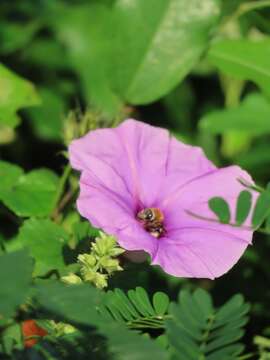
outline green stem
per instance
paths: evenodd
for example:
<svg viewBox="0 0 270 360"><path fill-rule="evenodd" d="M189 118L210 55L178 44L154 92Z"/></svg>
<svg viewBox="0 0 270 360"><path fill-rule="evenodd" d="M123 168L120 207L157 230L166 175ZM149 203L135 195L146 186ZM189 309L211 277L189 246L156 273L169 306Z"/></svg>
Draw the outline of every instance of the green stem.
<svg viewBox="0 0 270 360"><path fill-rule="evenodd" d="M203 335L202 342L200 346L200 350L204 353L211 330L215 319L215 316L213 315L211 315L208 320L207 325L205 331ZM201 358L201 359L205 359L205 355L204 354Z"/></svg>
<svg viewBox="0 0 270 360"><path fill-rule="evenodd" d="M169 318L169 316L166 316L166 315L161 318L154 317L144 318L139 318L128 322L128 326L131 328L152 328L159 329L164 328L164 322L165 318Z"/></svg>
<svg viewBox="0 0 270 360"><path fill-rule="evenodd" d="M55 218L57 216L58 212L57 206L62 196L65 189L66 182L72 170L70 165L68 163L65 167L64 171L60 179L57 191L55 195L54 204L54 208L52 212L51 217Z"/></svg>
<svg viewBox="0 0 270 360"><path fill-rule="evenodd" d="M270 0L262 0L260 1L256 1L248 3L241 4L236 12L237 16L237 17L241 16L250 11L251 11L267 7L270 7Z"/></svg>
<svg viewBox="0 0 270 360"><path fill-rule="evenodd" d="M228 23L229 22L235 21L240 17L251 11L261 9L266 7L270 7L270 0L263 0L259 1L255 1L241 4L233 14L227 18L225 20L224 24Z"/></svg>
<svg viewBox="0 0 270 360"><path fill-rule="evenodd" d="M222 21L220 29L224 29L227 25L228 23L235 22L242 16L249 12L254 10L258 10L263 8L270 7L270 0L260 0L258 1L254 1L247 3L240 4L236 11L227 17Z"/></svg>
<svg viewBox="0 0 270 360"><path fill-rule="evenodd" d="M164 323L161 321L152 321L155 319L137 319L139 320L131 321L128 324L128 326L131 328L150 328L159 329L164 328Z"/></svg>
<svg viewBox="0 0 270 360"><path fill-rule="evenodd" d="M135 329L164 329L164 325L156 326L158 325L147 324L145 325L141 324L135 325L137 324L131 324L127 326L131 329L137 330Z"/></svg>

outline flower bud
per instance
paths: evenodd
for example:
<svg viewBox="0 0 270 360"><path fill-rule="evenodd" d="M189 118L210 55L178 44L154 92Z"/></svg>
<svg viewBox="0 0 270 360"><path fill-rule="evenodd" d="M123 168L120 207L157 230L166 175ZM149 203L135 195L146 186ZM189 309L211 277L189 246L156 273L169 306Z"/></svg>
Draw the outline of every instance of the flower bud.
<svg viewBox="0 0 270 360"><path fill-rule="evenodd" d="M122 270L122 269L119 265L119 261L116 259L112 259L109 257L104 257L100 259L100 263L101 265L109 274L114 272Z"/></svg>
<svg viewBox="0 0 270 360"><path fill-rule="evenodd" d="M78 257L78 261L83 265L87 267L87 268L91 268L95 266L96 265L96 261L95 257L91 254L80 254Z"/></svg>
<svg viewBox="0 0 270 360"><path fill-rule="evenodd" d="M96 273L96 275L95 284L97 288L102 289L108 286L108 280L107 282L108 276L104 274Z"/></svg>
<svg viewBox="0 0 270 360"><path fill-rule="evenodd" d="M69 284L78 284L82 283L82 281L80 277L75 274L71 273L66 276L63 276L61 279L64 283Z"/></svg>

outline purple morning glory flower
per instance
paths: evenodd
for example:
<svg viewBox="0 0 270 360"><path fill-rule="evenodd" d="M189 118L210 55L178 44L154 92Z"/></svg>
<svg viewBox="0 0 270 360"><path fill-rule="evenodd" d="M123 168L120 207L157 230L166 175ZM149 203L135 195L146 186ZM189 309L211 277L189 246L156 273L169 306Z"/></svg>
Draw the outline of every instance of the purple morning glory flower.
<svg viewBox="0 0 270 360"><path fill-rule="evenodd" d="M226 199L232 210L236 208L236 199L243 187L238 179L253 183L250 175L237 166L232 166L219 169L207 159L200 148L184 144L169 135L168 131L133 120L125 120L118 128L108 129L98 129L71 143L69 153L72 167L81 171L80 190L77 206L81 215L86 218L95 226L116 237L120 245L126 250L143 250L150 254L153 264L158 264L169 274L181 277L215 278L227 272L238 260L252 240L252 231L245 227L239 228L200 219L190 215L187 211L211 218L215 217L208 206L208 200L216 195Z"/></svg>

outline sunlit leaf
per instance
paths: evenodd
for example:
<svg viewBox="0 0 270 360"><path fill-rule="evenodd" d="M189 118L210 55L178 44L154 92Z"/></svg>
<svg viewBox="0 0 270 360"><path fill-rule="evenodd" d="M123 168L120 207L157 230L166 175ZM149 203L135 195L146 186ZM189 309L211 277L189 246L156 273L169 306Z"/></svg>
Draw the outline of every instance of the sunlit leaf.
<svg viewBox="0 0 270 360"><path fill-rule="evenodd" d="M14 127L18 125L20 120L17 114L17 112L19 109L39 104L39 98L33 86L29 81L25 80L10 70L5 67L4 65L0 64L0 125L4 125Z"/></svg>
<svg viewBox="0 0 270 360"><path fill-rule="evenodd" d="M259 41L254 41L247 39L241 39L237 40L223 40L213 43L208 54L209 59L218 69L227 74L240 79L253 81L269 95L270 95L270 71L269 67L270 49L270 40L266 39Z"/></svg>
<svg viewBox="0 0 270 360"><path fill-rule="evenodd" d="M21 168L2 162L1 161L0 165L0 172L7 174L8 178L4 181L5 186L0 188L0 200L15 213L19 216L34 216L41 217L49 215L53 209L54 205L55 195L58 184L58 177L51 171L47 169L42 169L34 170L24 175Z"/></svg>
<svg viewBox="0 0 270 360"><path fill-rule="evenodd" d="M16 183L19 177L23 174L23 170L18 166L14 164L1 160L0 161L0 170L1 186L0 193L1 191L5 192L7 190Z"/></svg>
<svg viewBox="0 0 270 360"><path fill-rule="evenodd" d="M93 102L105 110L116 111L123 101L133 104L143 104L151 102L159 98L168 92L187 75L198 61L208 43L219 16L220 8L218 0L147 0L121 0L109 1L92 1L88 5L73 7L58 7L59 16L52 18L53 26L61 39L65 44L72 62L78 71L88 100Z"/></svg>
<svg viewBox="0 0 270 360"><path fill-rule="evenodd" d="M222 134L234 131L241 133L247 133L255 136L270 133L270 102L259 93L255 93L247 96L241 104L237 107L211 112L207 113L200 121L200 128L205 131L215 134Z"/></svg>
<svg viewBox="0 0 270 360"><path fill-rule="evenodd" d="M115 42L113 47L114 57L110 65L110 75L113 85L122 96L129 102L133 104L144 104L155 100L165 94L186 76L198 61L208 43L211 30L216 23L220 11L218 0L170 0L166 1L160 0L135 0L131 1L117 0L114 7L114 22L118 25L114 27Z"/></svg>
<svg viewBox="0 0 270 360"><path fill-rule="evenodd" d="M68 235L62 228L49 220L28 219L23 225L15 241L23 247L27 248L32 256L35 260L35 274L42 275L51 270L56 269L61 270L65 267L64 256L64 247L68 240Z"/></svg>

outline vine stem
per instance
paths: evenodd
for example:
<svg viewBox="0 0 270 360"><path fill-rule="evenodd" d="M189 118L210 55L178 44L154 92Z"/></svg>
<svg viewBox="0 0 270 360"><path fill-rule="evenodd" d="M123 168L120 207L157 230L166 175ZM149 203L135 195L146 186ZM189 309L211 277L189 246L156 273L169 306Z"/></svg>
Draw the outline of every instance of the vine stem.
<svg viewBox="0 0 270 360"><path fill-rule="evenodd" d="M71 172L71 167L68 162L68 164L65 167L62 175L60 179L57 191L55 195L54 203L54 207L52 213L51 212L51 216L54 220L57 216L59 211L58 210L58 204L64 192L66 183L69 176Z"/></svg>
<svg viewBox="0 0 270 360"><path fill-rule="evenodd" d="M238 18L242 16L248 12L255 10L260 9L267 7L270 7L270 0L258 0L260 1L255 1L241 4L233 14L226 19L226 23L237 19Z"/></svg>
<svg viewBox="0 0 270 360"><path fill-rule="evenodd" d="M259 1L255 1L247 3L241 4L236 12L236 14L239 16L237 17L241 16L250 11L267 7L270 7L270 0L261 0Z"/></svg>

